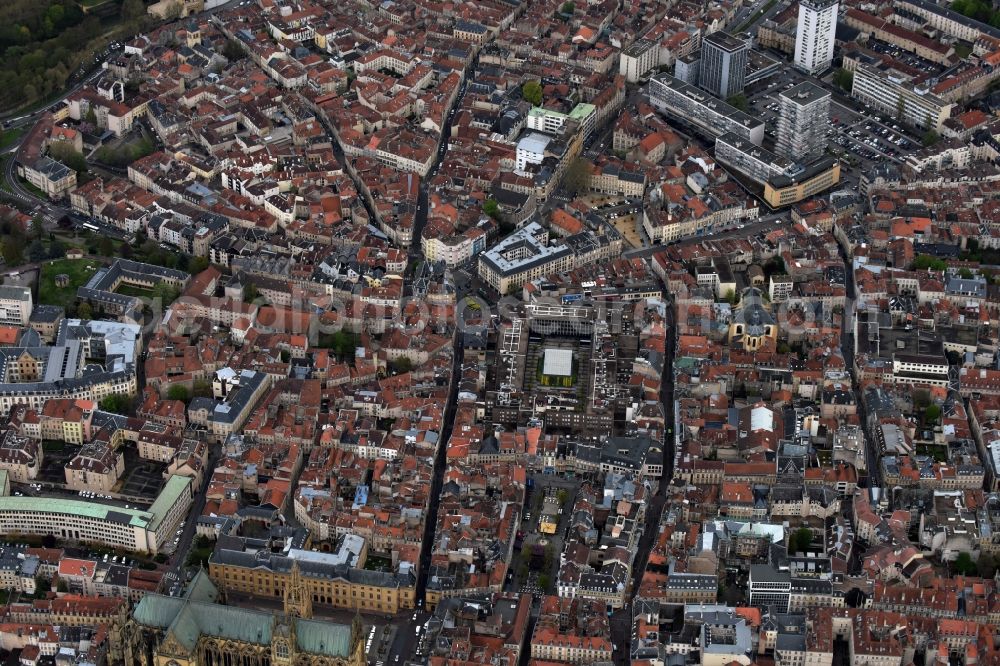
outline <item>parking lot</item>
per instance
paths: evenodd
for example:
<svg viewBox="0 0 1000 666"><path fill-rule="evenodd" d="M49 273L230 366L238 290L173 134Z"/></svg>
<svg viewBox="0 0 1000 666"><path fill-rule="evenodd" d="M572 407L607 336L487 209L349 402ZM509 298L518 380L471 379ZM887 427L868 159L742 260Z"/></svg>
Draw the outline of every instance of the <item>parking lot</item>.
<svg viewBox="0 0 1000 666"><path fill-rule="evenodd" d="M834 96L830 106L830 123L827 133L829 154L841 159L843 164L842 179L848 186L856 186L861 174L871 169L874 165L889 160L900 164L906 152L919 147L920 138L893 119L883 117L860 103L845 105ZM780 115L779 94L803 81L810 80L814 83L821 83L791 68L746 88L746 93L750 114L765 122L765 147L771 148L776 138L778 119Z"/></svg>

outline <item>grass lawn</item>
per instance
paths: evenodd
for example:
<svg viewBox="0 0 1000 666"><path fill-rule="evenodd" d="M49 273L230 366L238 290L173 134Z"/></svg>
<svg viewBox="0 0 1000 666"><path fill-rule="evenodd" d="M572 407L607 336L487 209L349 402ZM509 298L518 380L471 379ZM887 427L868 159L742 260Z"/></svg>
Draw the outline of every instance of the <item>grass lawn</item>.
<svg viewBox="0 0 1000 666"><path fill-rule="evenodd" d="M71 233L61 229L53 231L53 234L58 241L68 248L73 247L83 249L86 251L86 242L84 238L78 235L75 236Z"/></svg>
<svg viewBox="0 0 1000 666"><path fill-rule="evenodd" d="M69 259L61 259L42 265L39 280L39 302L43 304L56 305L64 307L75 300L77 289L85 284L100 266L94 260L82 259L73 260ZM65 287L57 287L55 283L56 275L65 274L69 277L69 285Z"/></svg>
<svg viewBox="0 0 1000 666"><path fill-rule="evenodd" d="M114 292L120 294L127 296L146 297L151 297L153 293L152 290L133 285L123 284Z"/></svg>
<svg viewBox="0 0 1000 666"><path fill-rule="evenodd" d="M48 195L43 191L31 183L24 179L17 176L14 176L19 178L21 186L32 193L37 197L47 201Z"/></svg>
<svg viewBox="0 0 1000 666"><path fill-rule="evenodd" d="M0 149L4 149L8 147L18 140L25 132L27 128L26 126L23 127L13 128L5 130L0 135Z"/></svg>

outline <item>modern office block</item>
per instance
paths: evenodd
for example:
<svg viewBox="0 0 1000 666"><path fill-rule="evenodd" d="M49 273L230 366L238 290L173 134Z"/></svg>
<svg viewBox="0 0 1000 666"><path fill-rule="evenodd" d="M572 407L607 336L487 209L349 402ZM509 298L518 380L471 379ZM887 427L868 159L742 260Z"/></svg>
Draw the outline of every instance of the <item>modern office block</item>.
<svg viewBox="0 0 1000 666"><path fill-rule="evenodd" d="M743 92L745 81L749 46L743 41L723 31L719 31L706 36L702 41L701 58L699 76L699 87L724 100L732 96Z"/></svg>

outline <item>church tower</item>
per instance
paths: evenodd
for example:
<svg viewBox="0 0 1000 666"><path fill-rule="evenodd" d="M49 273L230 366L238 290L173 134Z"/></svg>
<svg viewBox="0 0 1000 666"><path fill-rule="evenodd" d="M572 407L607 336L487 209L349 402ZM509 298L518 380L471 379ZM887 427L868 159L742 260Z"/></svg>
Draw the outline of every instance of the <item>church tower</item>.
<svg viewBox="0 0 1000 666"><path fill-rule="evenodd" d="M284 609L286 616L307 619L311 619L313 614L312 603L312 597L306 583L302 577L298 562L293 560L290 578L284 590Z"/></svg>

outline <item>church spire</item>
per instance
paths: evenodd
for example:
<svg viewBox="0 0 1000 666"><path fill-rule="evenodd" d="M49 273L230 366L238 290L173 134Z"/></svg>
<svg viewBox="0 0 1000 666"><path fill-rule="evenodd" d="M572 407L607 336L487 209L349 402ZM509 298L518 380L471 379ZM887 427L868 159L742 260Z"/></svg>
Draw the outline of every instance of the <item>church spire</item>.
<svg viewBox="0 0 1000 666"><path fill-rule="evenodd" d="M356 607L356 611L352 623L352 637L351 635L352 648L360 642L363 642L363 625L361 616L359 611Z"/></svg>
<svg viewBox="0 0 1000 666"><path fill-rule="evenodd" d="M284 611L287 616L308 619L312 618L312 598L307 585L302 576L298 562L293 560L290 576L284 592Z"/></svg>

